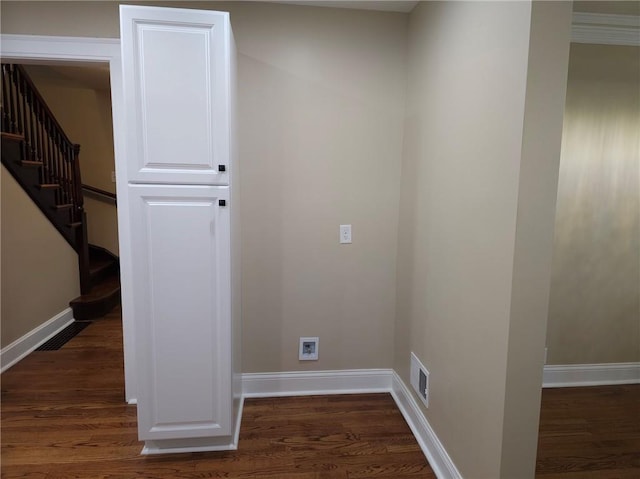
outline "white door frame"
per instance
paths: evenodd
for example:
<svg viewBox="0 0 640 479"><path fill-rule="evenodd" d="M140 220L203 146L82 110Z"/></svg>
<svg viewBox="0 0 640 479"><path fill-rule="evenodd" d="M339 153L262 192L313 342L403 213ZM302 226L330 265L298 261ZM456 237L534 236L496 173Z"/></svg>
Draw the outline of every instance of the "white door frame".
<svg viewBox="0 0 640 479"><path fill-rule="evenodd" d="M0 39L0 55L3 60L17 60L48 63L54 62L102 62L109 63L111 88L114 151L116 170L116 188L119 206L117 211L119 235L120 257L126 259L121 262L121 267L129 265L130 249L128 215L128 193L123 171L126 165L124 155L125 149L123 144L126 132L124 121L124 96L122 80L120 39L106 38L42 36L1 34ZM131 289L128 284L122 284L122 308L125 375L125 396L127 403L136 404L136 376L134 342L134 324L132 315L132 299L128 296ZM125 282L131 274L124 274Z"/></svg>

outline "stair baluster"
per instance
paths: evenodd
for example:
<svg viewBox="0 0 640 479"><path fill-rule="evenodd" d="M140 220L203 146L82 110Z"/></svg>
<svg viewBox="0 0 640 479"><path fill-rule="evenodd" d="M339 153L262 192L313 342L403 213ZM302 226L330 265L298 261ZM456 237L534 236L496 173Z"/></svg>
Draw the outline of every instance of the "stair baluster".
<svg viewBox="0 0 640 479"><path fill-rule="evenodd" d="M15 104L15 96L13 90L14 83L11 80L12 71L9 65L3 65L2 69L3 87L3 97L2 101L3 109L3 131L6 131L10 133L15 133L17 129L17 125L15 123L16 119Z"/></svg>
<svg viewBox="0 0 640 479"><path fill-rule="evenodd" d="M24 109L20 109L20 97L18 87L18 83L14 80L16 76L15 69L12 68L10 71L9 78L12 79L10 89L11 96L10 100L12 107L12 114L18 114L12 121L12 132L15 133L24 129L25 120L24 117ZM16 109L15 113L13 110L14 104Z"/></svg>
<svg viewBox="0 0 640 479"><path fill-rule="evenodd" d="M43 166L41 169L41 176L40 174L41 181L44 181L45 176L48 174L53 174L49 163L44 159L49 159L52 157L51 134L50 121L43 108L43 122L45 145L43 157Z"/></svg>
<svg viewBox="0 0 640 479"><path fill-rule="evenodd" d="M13 74L15 82L15 88L17 97L21 100L18 104L18 114L21 120L18 124L20 129L14 133L24 134L25 139L25 159L30 160L30 138L28 130L29 124L27 117L27 96L22 86L23 82L17 74L17 71L14 67Z"/></svg>

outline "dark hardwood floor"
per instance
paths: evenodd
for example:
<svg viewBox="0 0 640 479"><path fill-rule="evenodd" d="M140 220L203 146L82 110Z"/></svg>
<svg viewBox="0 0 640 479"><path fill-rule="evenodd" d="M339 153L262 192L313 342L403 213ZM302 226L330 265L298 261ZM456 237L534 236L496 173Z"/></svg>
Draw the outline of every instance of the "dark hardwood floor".
<svg viewBox="0 0 640 479"><path fill-rule="evenodd" d="M640 479L640 385L607 386L543 389L536 477L542 479Z"/></svg>
<svg viewBox="0 0 640 479"><path fill-rule="evenodd" d="M124 405L121 320L119 309L106 317L93 323L58 351L36 351L2 375L1 460L2 478L51 479L99 479L244 478L249 477L277 479L364 478L436 478L389 394L348 395L260 399L246 399L238 451L157 456L140 456L141 444L137 439L135 406ZM543 390L538 457L536 477L540 479L640 479L640 385L603 387L551 389ZM464 479L495 479L469 476Z"/></svg>
<svg viewBox="0 0 640 479"><path fill-rule="evenodd" d="M103 319L96 321L58 351L34 352L2 375L1 462L2 478L51 479L66 478L99 479L241 478L252 477L277 479L362 478L436 478L390 395L379 394L325 396L266 399L246 399L238 451L157 456L139 456L143 444L137 441L136 407L124 404L121 321L118 310Z"/></svg>

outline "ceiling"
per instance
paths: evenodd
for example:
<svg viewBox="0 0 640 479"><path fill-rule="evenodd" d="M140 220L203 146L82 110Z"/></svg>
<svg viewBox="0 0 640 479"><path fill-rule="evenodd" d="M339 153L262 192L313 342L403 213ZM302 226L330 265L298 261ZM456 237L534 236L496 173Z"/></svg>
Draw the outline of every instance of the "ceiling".
<svg viewBox="0 0 640 479"><path fill-rule="evenodd" d="M103 63L84 64L80 67L77 63L67 62L61 62L54 65L32 65L28 67L30 75L44 77L50 82L68 85L72 84L78 87L96 90L106 90L110 89L109 80L109 69L107 64ZM258 0L268 2L312 6L395 12L408 13L420 2L416 1L406 1L402 0L394 1L342 0L297 0L282 0L278 1L268 0ZM574 12L628 15L640 15L640 2L632 1L574 1Z"/></svg>
<svg viewBox="0 0 640 479"><path fill-rule="evenodd" d="M64 86L72 86L94 90L110 90L109 67L107 63L83 63L81 66L76 63L57 63L55 64L26 64L25 67L29 75L35 79L43 79L52 84Z"/></svg>
<svg viewBox="0 0 640 479"><path fill-rule="evenodd" d="M316 0L257 0L266 2L313 6L384 11L408 13L412 11L419 1L390 0L386 1L352 0L314 1ZM628 15L640 15L640 2L631 0L605 1L592 1L594 0L582 1L577 0L573 4L573 10L576 12L609 14Z"/></svg>
<svg viewBox="0 0 640 479"><path fill-rule="evenodd" d="M574 1L573 6L573 11L583 13L613 14L622 15L631 15L640 16L640 2L636 1Z"/></svg>
<svg viewBox="0 0 640 479"><path fill-rule="evenodd" d="M353 9L408 13L415 7L418 1L391 0L385 1L349 0L318 1L310 0L290 1L283 0L271 2L273 3L279 3L300 5L309 6L327 7ZM271 1L269 0L261 0L264 1Z"/></svg>

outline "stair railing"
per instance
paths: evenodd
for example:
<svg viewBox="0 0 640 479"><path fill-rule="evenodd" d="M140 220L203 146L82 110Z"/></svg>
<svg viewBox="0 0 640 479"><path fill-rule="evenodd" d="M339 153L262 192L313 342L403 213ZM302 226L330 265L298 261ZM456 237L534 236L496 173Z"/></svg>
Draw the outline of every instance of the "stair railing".
<svg viewBox="0 0 640 479"><path fill-rule="evenodd" d="M80 281L83 295L90 290L90 282L82 280L89 277L88 256L88 241L86 223L86 217L83 206L82 184L78 157L80 146L71 142L26 72L21 65L2 63L2 99L0 117L2 132L23 136L23 160L40 167L40 184L44 187L54 187L56 205L69 207L69 226L76 229L76 241L74 246L79 255Z"/></svg>
<svg viewBox="0 0 640 479"><path fill-rule="evenodd" d="M56 204L72 204L70 211L70 224L82 221L82 195L80 173L78 165L78 145L74 145L67 136L22 66L13 64L2 64L2 131L23 136L24 140L24 160L41 164L40 173L40 182L44 185L59 185L56 194Z"/></svg>
<svg viewBox="0 0 640 479"><path fill-rule="evenodd" d="M112 203L117 206L117 194L98 188L86 184L82 184L83 193L84 192L88 193L88 196L93 197L101 201Z"/></svg>

